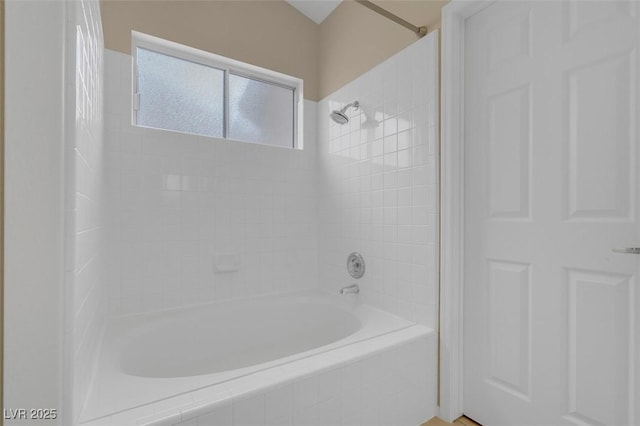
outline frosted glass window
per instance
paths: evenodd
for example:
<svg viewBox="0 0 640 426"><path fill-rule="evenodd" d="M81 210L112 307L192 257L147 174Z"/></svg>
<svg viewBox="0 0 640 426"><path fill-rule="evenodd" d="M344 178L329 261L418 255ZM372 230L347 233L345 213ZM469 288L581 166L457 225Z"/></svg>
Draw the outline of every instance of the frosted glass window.
<svg viewBox="0 0 640 426"><path fill-rule="evenodd" d="M219 137L224 137L224 71L219 69L137 47L137 61L139 104L137 115L137 125Z"/></svg>
<svg viewBox="0 0 640 426"><path fill-rule="evenodd" d="M236 140L294 148L294 89L284 87L229 73L229 138Z"/></svg>
<svg viewBox="0 0 640 426"><path fill-rule="evenodd" d="M136 76L134 87L134 121L136 125L248 142L292 148L302 147L302 141L297 141L299 126L295 123L302 122L302 110L298 111L298 106L302 100L302 80L221 56L133 31Z"/></svg>

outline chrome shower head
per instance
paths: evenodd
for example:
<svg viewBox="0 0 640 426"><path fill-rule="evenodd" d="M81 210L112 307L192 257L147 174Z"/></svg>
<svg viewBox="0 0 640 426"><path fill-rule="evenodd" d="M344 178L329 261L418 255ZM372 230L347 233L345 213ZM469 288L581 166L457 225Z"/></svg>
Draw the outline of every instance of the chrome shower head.
<svg viewBox="0 0 640 426"><path fill-rule="evenodd" d="M355 109L359 108L359 101L355 101L348 104L339 110L335 110L330 113L330 118L335 122L342 125L348 123L349 117L345 113L348 108L352 107Z"/></svg>
<svg viewBox="0 0 640 426"><path fill-rule="evenodd" d="M344 113L340 111L336 110L334 110L330 115L331 119L335 122L342 125L346 124L349 120L348 116Z"/></svg>

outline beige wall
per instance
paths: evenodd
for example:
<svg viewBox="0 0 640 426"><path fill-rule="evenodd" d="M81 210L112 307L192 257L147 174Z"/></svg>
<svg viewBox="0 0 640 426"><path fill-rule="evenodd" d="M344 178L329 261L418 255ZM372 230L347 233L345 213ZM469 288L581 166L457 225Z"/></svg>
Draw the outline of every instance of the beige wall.
<svg viewBox="0 0 640 426"><path fill-rule="evenodd" d="M283 1L256 0L252 1L236 0L221 1L157 0L101 0L101 8L106 48L130 54L130 34L132 29L235 59L304 79L304 98L318 100L318 79L317 52L319 29L317 25Z"/></svg>
<svg viewBox="0 0 640 426"><path fill-rule="evenodd" d="M319 65L319 97L323 98L417 40L417 36L409 30L352 1L347 0L342 2L320 26ZM389 0L385 1L373 1L377 5L417 26L427 25L429 32L440 27L441 8L448 0Z"/></svg>
<svg viewBox="0 0 640 426"><path fill-rule="evenodd" d="M318 101L407 46L417 39L411 31L350 0L345 0L321 25L317 25L282 0L102 0L101 5L106 48L130 54L130 34L132 29L304 79L304 98ZM375 3L417 26L427 25L430 32L440 26L440 9L449 0L382 0Z"/></svg>

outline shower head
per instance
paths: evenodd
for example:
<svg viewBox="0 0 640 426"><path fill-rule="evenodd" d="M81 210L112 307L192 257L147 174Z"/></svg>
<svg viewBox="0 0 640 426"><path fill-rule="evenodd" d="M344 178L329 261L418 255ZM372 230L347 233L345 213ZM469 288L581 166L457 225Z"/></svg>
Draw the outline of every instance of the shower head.
<svg viewBox="0 0 640 426"><path fill-rule="evenodd" d="M342 125L346 124L349 120L348 116L344 113L340 111L336 110L334 110L330 115L331 119L335 122Z"/></svg>
<svg viewBox="0 0 640 426"><path fill-rule="evenodd" d="M342 125L348 123L349 117L345 113L348 108L352 107L355 109L359 109L359 103L356 99L356 101L350 103L345 106L339 110L335 110L330 113L330 118L335 122Z"/></svg>

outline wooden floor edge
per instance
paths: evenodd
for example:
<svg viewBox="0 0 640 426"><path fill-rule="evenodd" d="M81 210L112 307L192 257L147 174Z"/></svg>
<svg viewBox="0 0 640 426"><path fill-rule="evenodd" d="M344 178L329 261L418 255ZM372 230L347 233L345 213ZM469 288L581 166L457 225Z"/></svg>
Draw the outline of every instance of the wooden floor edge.
<svg viewBox="0 0 640 426"><path fill-rule="evenodd" d="M421 426L447 426L451 425L456 426L482 426L471 419L463 415L459 418L454 421L454 423L449 423L445 421L438 417L434 417L428 421L422 424Z"/></svg>

